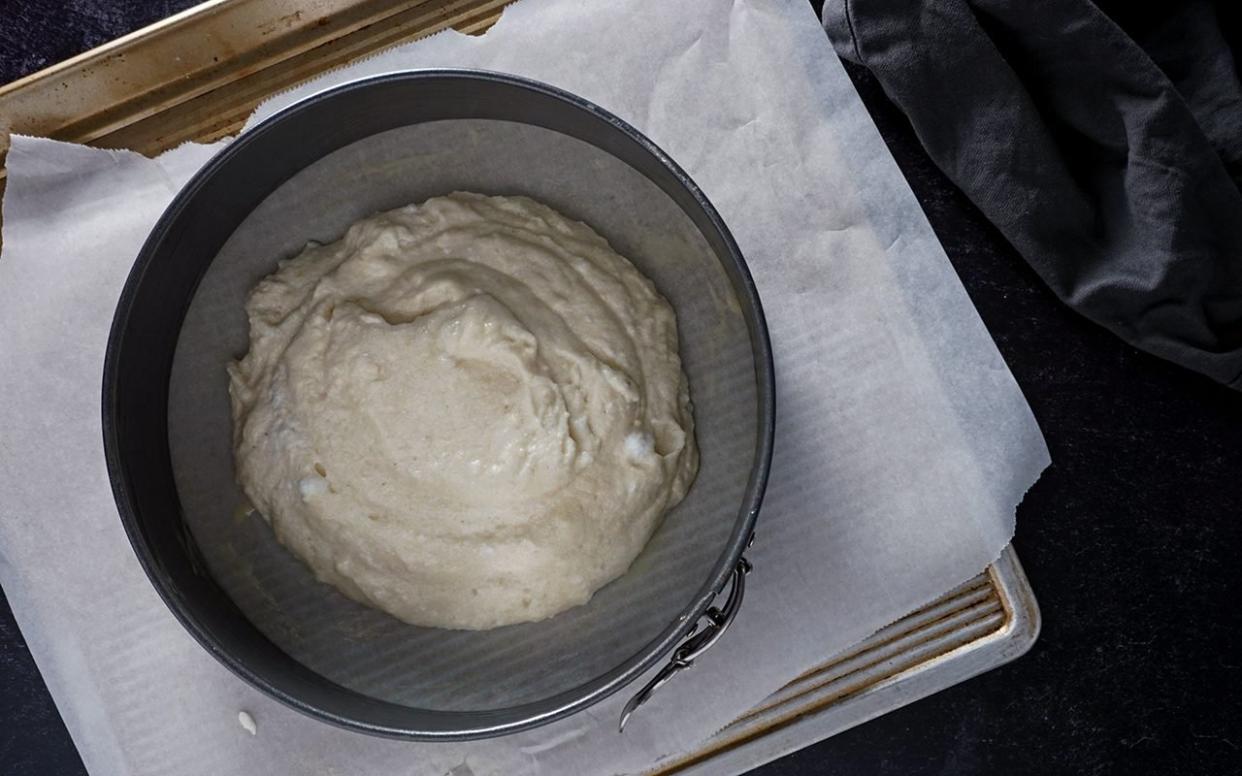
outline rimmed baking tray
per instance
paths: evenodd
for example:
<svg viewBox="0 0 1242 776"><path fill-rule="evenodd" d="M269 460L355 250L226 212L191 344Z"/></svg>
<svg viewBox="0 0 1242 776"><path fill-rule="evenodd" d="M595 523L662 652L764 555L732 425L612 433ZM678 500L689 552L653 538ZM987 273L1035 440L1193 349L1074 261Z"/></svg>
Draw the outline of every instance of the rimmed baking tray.
<svg viewBox="0 0 1242 776"><path fill-rule="evenodd" d="M507 0L215 0L0 88L0 129L105 147L129 148L153 155L188 140L209 141L236 132L258 102L319 73L398 44L451 27L467 33L483 32L499 17ZM787 685L697 749L664 764L653 773L740 773L1015 659L1031 647L1039 631L1039 608L1011 547L982 574L839 655L825 655L824 663ZM0 153L7 148L7 133L0 135Z"/></svg>

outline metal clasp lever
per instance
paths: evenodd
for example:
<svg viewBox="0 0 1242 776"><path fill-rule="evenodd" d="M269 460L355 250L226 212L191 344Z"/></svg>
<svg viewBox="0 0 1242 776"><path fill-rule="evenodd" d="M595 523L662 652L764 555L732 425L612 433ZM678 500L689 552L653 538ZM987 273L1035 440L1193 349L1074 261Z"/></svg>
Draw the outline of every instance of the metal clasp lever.
<svg viewBox="0 0 1242 776"><path fill-rule="evenodd" d="M731 575L729 592L722 607L713 606L706 610L689 633L685 641L674 651L670 660L643 688L628 701L622 712L619 723L619 732L623 732L625 725L635 711L679 672L692 667L695 660L718 641L734 620L745 594L745 577L752 569L752 564L744 557L740 557Z"/></svg>

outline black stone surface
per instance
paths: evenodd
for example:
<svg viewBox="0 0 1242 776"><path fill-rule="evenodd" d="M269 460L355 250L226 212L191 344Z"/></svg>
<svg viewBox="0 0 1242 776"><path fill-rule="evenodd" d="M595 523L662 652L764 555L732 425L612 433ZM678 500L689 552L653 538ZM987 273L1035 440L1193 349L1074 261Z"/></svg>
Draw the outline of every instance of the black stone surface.
<svg viewBox="0 0 1242 776"><path fill-rule="evenodd" d="M929 162L907 125L865 71L850 67L855 83L1039 420L1055 461L1019 508L1016 546L1044 611L1041 641L1020 660L761 768L760 776L822 776L841 774L1242 774L1242 443L1242 395L1130 348L1060 305L1015 252ZM9 81L190 5L184 1L150 3L139 0L0 0L0 83ZM85 773L6 603L0 610L0 773L12 776Z"/></svg>

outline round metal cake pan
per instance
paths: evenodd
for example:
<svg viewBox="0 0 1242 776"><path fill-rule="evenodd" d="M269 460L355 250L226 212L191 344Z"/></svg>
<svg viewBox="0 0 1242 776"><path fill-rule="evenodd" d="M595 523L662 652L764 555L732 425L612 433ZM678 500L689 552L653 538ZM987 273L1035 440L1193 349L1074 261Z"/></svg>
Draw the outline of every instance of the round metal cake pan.
<svg viewBox="0 0 1242 776"><path fill-rule="evenodd" d="M753 534L771 462L775 408L772 356L760 301L739 249L715 209L683 170L637 130L590 102L550 86L511 76L478 71L428 70L383 75L320 92L270 117L232 142L195 175L170 204L142 248L120 297L106 353L102 410L106 460L120 516L139 561L170 610L204 648L246 682L295 709L324 721L372 734L420 740L459 740L506 734L559 719L610 696L663 661L686 639L743 562L742 554ZM684 604L657 629L596 674L538 698L516 693L477 708L420 707L417 694L398 700L356 686L316 667L289 642L278 643L271 628L259 628L212 573L212 563L186 519L170 449L170 379L186 314L213 262L251 214L288 181L334 153L392 130L454 122L498 122L497 127L524 127L572 138L621 163L658 189L693 225L716 264L685 270L719 275L732 296L716 306L738 316L752 416L747 421L746 459L738 464L737 493L715 545L705 548L712 560L696 583L675 593ZM563 642L566 630L555 625L562 614L522 632L537 638L541 626ZM728 419L697 416L696 422L706 435ZM629 574L651 573L642 556ZM592 645L582 644L563 654L581 654ZM643 606L639 595L620 609ZM608 612L600 612L592 622L608 622Z"/></svg>

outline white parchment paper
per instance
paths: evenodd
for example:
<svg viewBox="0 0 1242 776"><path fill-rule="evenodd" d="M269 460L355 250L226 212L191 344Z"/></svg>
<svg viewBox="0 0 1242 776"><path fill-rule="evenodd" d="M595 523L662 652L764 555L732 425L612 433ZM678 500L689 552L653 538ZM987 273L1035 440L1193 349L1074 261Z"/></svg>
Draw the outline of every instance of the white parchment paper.
<svg viewBox="0 0 1242 776"><path fill-rule="evenodd" d="M99 402L103 350L117 296L141 242L175 192L219 147L188 145L154 159L16 136L8 156L0 281L0 582L89 771L98 774L608 774L640 772L704 739L796 675L982 570L1012 536L1014 507L1048 461L1042 438L1017 388L807 4L799 0L580 3L573 0L522 0L482 39L444 33L332 74L266 104L256 119L308 93L363 75L415 67L465 65L526 75L578 93L635 124L683 165L721 212L747 258L767 310L778 370L777 449L745 606L736 627L695 668L641 710L622 737L614 729L624 693L549 727L486 742L433 745L380 740L328 727L270 701L230 674L192 641L159 601L132 554L113 504L101 449ZM253 737L237 723L244 708L258 725Z"/></svg>

